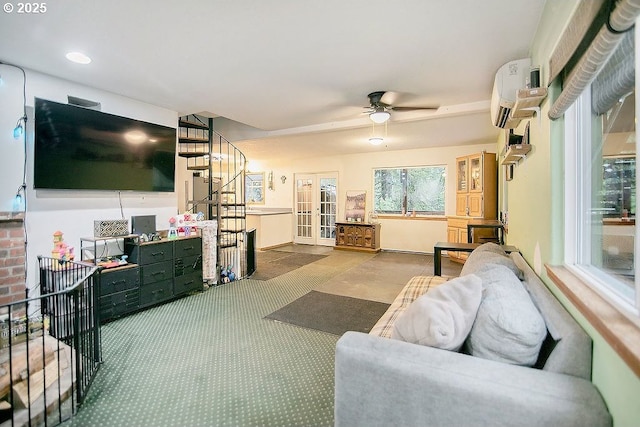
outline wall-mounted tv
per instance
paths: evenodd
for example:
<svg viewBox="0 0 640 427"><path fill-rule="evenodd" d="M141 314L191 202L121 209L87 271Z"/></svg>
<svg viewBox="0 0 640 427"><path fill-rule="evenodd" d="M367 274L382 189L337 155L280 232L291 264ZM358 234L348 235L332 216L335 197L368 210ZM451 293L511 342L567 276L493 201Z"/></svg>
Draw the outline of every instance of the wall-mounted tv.
<svg viewBox="0 0 640 427"><path fill-rule="evenodd" d="M169 192L174 192L176 144L176 129L101 112L82 107L35 98L34 189L96 190L123 190Z"/></svg>

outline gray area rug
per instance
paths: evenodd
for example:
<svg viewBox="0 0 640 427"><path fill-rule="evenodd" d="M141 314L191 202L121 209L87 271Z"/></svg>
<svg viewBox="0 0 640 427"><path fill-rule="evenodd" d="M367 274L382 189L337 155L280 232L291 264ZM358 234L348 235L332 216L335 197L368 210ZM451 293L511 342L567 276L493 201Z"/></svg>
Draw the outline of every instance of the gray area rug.
<svg viewBox="0 0 640 427"><path fill-rule="evenodd" d="M325 332L340 336L348 331L356 331L368 333L378 320L388 308L389 304L314 291L310 292L267 316L265 318Z"/></svg>
<svg viewBox="0 0 640 427"><path fill-rule="evenodd" d="M299 268L305 265L319 260L326 257L326 255L304 253L282 252L274 250L262 252L257 252L257 265L256 270L250 278L254 280L259 280L264 281L269 280Z"/></svg>

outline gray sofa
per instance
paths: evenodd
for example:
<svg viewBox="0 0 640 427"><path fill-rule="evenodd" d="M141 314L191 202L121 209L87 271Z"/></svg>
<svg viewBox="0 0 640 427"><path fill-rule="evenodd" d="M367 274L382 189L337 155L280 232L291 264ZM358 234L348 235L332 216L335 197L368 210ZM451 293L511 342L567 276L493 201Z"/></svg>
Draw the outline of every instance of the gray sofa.
<svg viewBox="0 0 640 427"><path fill-rule="evenodd" d="M527 367L480 358L461 352L450 351L357 332L347 332L337 342L335 360L335 426L342 426L579 426L612 426L612 419L597 389L590 381L592 345L591 339L560 304L518 253L512 253L511 258L522 272L521 280L543 318L548 332L535 367Z"/></svg>

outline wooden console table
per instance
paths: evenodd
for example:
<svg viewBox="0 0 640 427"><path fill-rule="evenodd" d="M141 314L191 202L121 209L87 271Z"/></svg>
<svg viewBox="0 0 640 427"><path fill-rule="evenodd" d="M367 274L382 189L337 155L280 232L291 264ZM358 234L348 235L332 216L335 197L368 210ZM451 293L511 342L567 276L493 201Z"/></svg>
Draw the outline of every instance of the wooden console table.
<svg viewBox="0 0 640 427"><path fill-rule="evenodd" d="M336 222L336 243L334 249L339 249L372 252L380 252L380 224L375 224L351 222L343 222L345 223Z"/></svg>
<svg viewBox="0 0 640 427"><path fill-rule="evenodd" d="M466 252L471 252L478 247L481 246L481 243L465 243L443 242L437 242L434 246L434 276L441 276L441 259L443 250L451 251ZM520 252L515 246L501 245L505 252L509 253L514 252Z"/></svg>

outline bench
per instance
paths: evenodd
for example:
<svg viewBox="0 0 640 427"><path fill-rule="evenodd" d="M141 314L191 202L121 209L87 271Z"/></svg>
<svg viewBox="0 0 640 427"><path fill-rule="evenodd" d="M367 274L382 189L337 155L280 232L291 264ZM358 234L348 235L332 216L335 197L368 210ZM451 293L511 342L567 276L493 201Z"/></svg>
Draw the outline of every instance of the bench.
<svg viewBox="0 0 640 427"><path fill-rule="evenodd" d="M441 276L441 265L442 251L472 252L475 249L481 245L481 243L466 243L444 242L437 242L434 246L434 275ZM501 245L505 252L509 253L514 252L520 252L515 246Z"/></svg>

